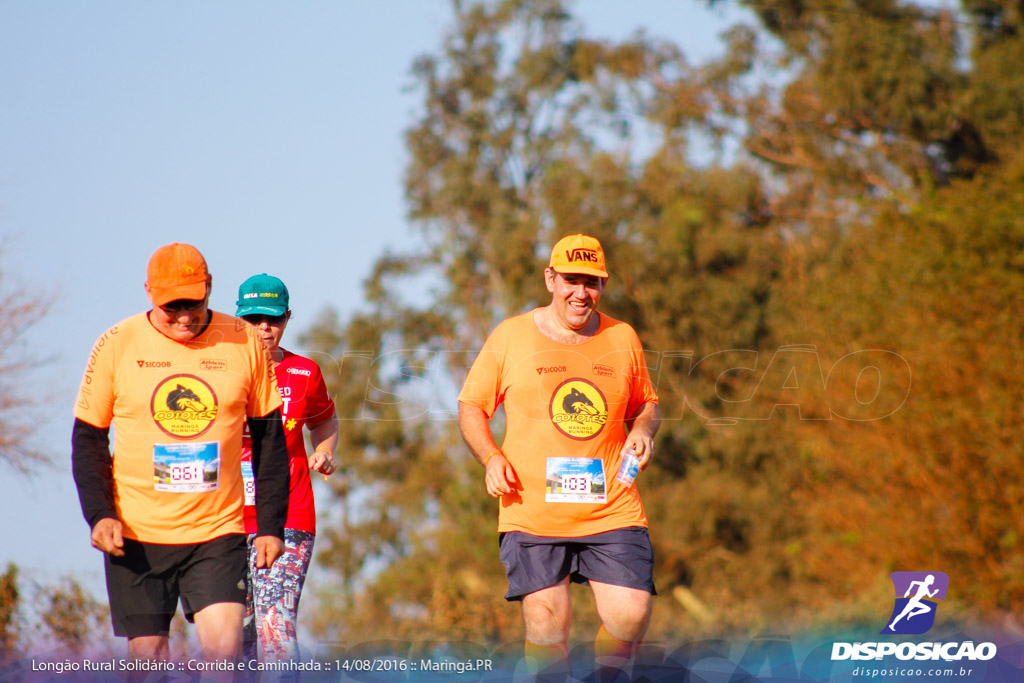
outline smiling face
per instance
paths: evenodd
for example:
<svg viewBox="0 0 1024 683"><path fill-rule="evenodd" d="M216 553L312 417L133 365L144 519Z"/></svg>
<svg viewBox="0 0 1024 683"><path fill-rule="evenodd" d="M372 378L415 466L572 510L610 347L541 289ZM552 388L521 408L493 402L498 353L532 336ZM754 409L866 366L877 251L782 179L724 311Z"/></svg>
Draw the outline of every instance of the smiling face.
<svg viewBox="0 0 1024 683"><path fill-rule="evenodd" d="M575 331L582 331L591 320L600 300L606 282L606 278L576 273L559 273L550 267L545 270L545 280L548 291L552 294L551 310L557 323L565 329Z"/></svg>

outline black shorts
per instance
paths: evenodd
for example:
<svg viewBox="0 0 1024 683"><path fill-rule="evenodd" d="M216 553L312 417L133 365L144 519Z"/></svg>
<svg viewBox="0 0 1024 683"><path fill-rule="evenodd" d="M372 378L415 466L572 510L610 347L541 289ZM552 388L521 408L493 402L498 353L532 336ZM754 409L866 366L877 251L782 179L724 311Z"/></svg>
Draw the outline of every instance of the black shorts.
<svg viewBox="0 0 1024 683"><path fill-rule="evenodd" d="M653 552L647 529L643 527L629 527L582 537L554 537L536 536L521 532L508 532L499 534L500 558L505 567L510 586L504 598L509 601L521 600L524 595L558 584L568 575L573 582L585 584L590 580L620 586L634 588L656 594L653 578Z"/></svg>
<svg viewBox="0 0 1024 683"><path fill-rule="evenodd" d="M105 553L106 582L115 636L130 638L155 635L167 636L179 597L187 620L192 621L195 613L212 604L227 602L245 604L246 588L246 538L244 534L229 534L204 543L174 545L146 543L124 538L124 557L114 557Z"/></svg>

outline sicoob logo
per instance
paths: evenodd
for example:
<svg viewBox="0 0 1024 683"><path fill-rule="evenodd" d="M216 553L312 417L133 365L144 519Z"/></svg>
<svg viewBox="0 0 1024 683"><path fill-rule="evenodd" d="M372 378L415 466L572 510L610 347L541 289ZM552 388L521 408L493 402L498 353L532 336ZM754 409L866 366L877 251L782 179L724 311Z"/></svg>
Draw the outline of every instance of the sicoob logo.
<svg viewBox="0 0 1024 683"><path fill-rule="evenodd" d="M571 438L579 440L586 440L594 437L602 430L607 422L608 413L606 400L598 388L590 382L580 379L572 379L564 382L557 387L552 396L549 411L553 423L562 433Z"/></svg>
<svg viewBox="0 0 1024 683"><path fill-rule="evenodd" d="M217 417L218 405L216 394L206 382L192 375L181 374L166 378L156 387L151 400L151 411L154 420L160 429L173 437L186 439L198 436L206 432Z"/></svg>
<svg viewBox="0 0 1024 683"><path fill-rule="evenodd" d="M884 634L893 634L916 635L926 633L933 626L936 616L937 604L936 600L945 600L949 583L948 576L942 572L903 571L890 574L896 593L895 605L887 626L879 633Z"/></svg>

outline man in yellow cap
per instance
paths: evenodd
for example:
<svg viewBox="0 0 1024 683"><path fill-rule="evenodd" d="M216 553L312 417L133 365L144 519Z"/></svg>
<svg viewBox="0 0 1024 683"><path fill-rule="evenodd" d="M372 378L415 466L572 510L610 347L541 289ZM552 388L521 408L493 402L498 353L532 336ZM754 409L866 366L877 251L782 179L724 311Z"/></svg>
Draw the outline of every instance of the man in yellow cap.
<svg viewBox="0 0 1024 683"><path fill-rule="evenodd" d="M503 322L491 333L472 367L459 397L459 427L474 456L486 468L485 483L489 495L501 498L498 526L501 558L510 581L506 599L521 601L525 628L527 662L537 670L568 671L568 638L570 619L570 581L590 584L603 625L594 643L597 663L619 669L634 655L649 623L653 593L653 556L643 506L631 476L616 473L644 470L650 462L661 417L638 337L629 325L596 312L608 278L603 250L597 238L581 235L564 237L554 247L544 276L551 303ZM499 448L487 422L502 403L506 409L506 437Z"/></svg>
<svg viewBox="0 0 1024 683"><path fill-rule="evenodd" d="M259 563L267 567L283 553L283 529L288 500L288 459L280 412L281 402L268 356L252 329L241 320L207 309L212 281L202 254L192 245L175 243L159 248L149 260L145 288L153 308L114 325L99 338L90 355L75 407L72 460L82 511L90 527L93 546L104 552L107 586L115 635L129 638L129 653L134 660L165 660L169 658L168 633L179 597L187 619L194 622L205 657L217 660L234 660L239 654L246 588L246 540L243 524L243 485L240 464L243 424L248 416L252 440L258 492L257 505ZM110 426L116 428L113 455L109 449Z"/></svg>

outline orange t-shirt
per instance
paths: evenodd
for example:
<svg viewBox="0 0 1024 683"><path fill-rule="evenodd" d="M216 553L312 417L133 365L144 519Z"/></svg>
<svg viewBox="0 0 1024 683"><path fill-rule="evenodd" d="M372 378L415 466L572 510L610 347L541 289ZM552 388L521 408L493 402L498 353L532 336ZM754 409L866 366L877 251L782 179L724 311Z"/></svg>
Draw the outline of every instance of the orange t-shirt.
<svg viewBox="0 0 1024 683"><path fill-rule="evenodd" d="M500 404L504 404L507 426L502 452L515 470L523 489L501 496L498 532L521 531L540 536L577 537L633 526L648 526L636 486L624 486L615 479L625 439L625 420L636 415L644 404L659 401L651 383L639 339L631 326L601 314L599 332L581 344L563 344L541 334L531 312L505 320L492 332L470 370L458 401L479 406L490 419Z"/></svg>
<svg viewBox="0 0 1024 683"><path fill-rule="evenodd" d="M152 543L179 544L204 542L229 533L243 533L243 486L240 467L243 424L245 415L261 417L282 406L274 374L264 348L245 322L213 311L211 322L199 336L184 344L173 340L154 329L145 313L132 317L109 329L94 345L82 382L75 409L75 417L99 428L114 427L113 471L115 502L127 538Z"/></svg>

